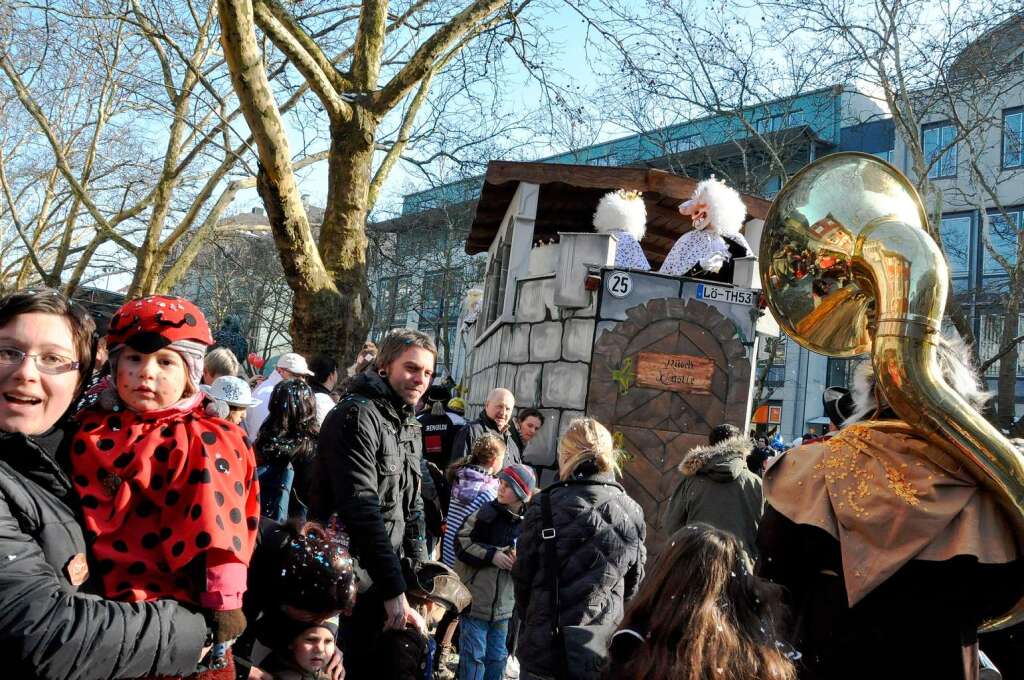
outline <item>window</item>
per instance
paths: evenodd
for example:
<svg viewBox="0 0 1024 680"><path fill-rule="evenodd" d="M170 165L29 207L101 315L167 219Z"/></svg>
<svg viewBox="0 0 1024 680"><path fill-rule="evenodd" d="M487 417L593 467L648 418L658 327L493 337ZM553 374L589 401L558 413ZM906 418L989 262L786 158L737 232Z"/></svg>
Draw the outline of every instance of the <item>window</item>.
<svg viewBox="0 0 1024 680"><path fill-rule="evenodd" d="M970 287L973 237L972 232L973 223L972 214L964 215L944 215L941 222L940 231L943 246L953 281L954 291L959 292Z"/></svg>
<svg viewBox="0 0 1024 680"><path fill-rule="evenodd" d="M600 166L614 166L616 163L616 158L614 153L608 153L610 154L590 159L586 164Z"/></svg>
<svg viewBox="0 0 1024 680"><path fill-rule="evenodd" d="M667 141L666 146L667 153L674 154L685 152L697 148L701 145L698 135L694 134Z"/></svg>
<svg viewBox="0 0 1024 680"><path fill-rule="evenodd" d="M1024 108L1018 108L1004 111L1003 118L1002 161L1002 168L1019 168L1024 166L1024 131Z"/></svg>
<svg viewBox="0 0 1024 680"><path fill-rule="evenodd" d="M425 274L423 280L420 313L420 323L421 327L426 324L433 325L439 322L443 315L445 299L446 277L444 271L436 271Z"/></svg>
<svg viewBox="0 0 1024 680"><path fill-rule="evenodd" d="M1017 246L1022 224L1022 207L1005 211L1010 219L1009 224L999 212L988 212L988 232L987 237L988 243L995 251L1012 265L1016 263ZM983 275L991 275L1006 276L1006 271L983 244Z"/></svg>
<svg viewBox="0 0 1024 680"><path fill-rule="evenodd" d="M886 151L876 152L872 154L881 159L889 163L893 163L893 154L895 150L891 149Z"/></svg>
<svg viewBox="0 0 1024 680"><path fill-rule="evenodd" d="M791 127L802 125L804 122L804 112L800 109L787 112L775 114L758 119L755 123L755 130L760 134L764 134L777 131Z"/></svg>
<svg viewBox="0 0 1024 680"><path fill-rule="evenodd" d="M762 188L762 194L765 198L772 199L779 191L781 187L781 181L779 176L775 175L768 178L765 182Z"/></svg>
<svg viewBox="0 0 1024 680"><path fill-rule="evenodd" d="M798 110L791 111L788 115L787 126L789 127L793 127L804 124L805 120L803 111L798 109Z"/></svg>
<svg viewBox="0 0 1024 680"><path fill-rule="evenodd" d="M384 328L398 328L406 326L412 289L412 281L410 275L388 277L381 280L380 291L377 301L376 318L375 325Z"/></svg>
<svg viewBox="0 0 1024 680"><path fill-rule="evenodd" d="M1002 346L1003 332L1003 326L1006 316L994 310L990 314L979 314L979 321L980 331L978 339L978 351L982 362L994 356ZM1018 352L1017 375L1024 376L1024 352ZM992 378L998 376L999 362L995 362L985 373L985 377ZM1019 334L1024 326L1024 314L1018 318L1017 328L1012 331L1014 335Z"/></svg>
<svg viewBox="0 0 1024 680"><path fill-rule="evenodd" d="M947 123L938 123L922 126L922 143L926 162L930 165L927 176L932 179L957 177L957 147L954 141L956 137L955 127Z"/></svg>

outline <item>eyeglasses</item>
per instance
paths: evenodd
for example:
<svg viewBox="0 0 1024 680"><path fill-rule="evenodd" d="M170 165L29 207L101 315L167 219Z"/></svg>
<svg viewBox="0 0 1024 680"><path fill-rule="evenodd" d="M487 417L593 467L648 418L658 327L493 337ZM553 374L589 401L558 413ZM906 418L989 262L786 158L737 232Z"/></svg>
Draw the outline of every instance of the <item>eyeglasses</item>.
<svg viewBox="0 0 1024 680"><path fill-rule="evenodd" d="M37 369L42 373L50 375L57 375L78 369L81 363L64 356L54 353L28 354L15 348L4 347L0 349L0 365L18 366L27 358L31 357L35 362Z"/></svg>

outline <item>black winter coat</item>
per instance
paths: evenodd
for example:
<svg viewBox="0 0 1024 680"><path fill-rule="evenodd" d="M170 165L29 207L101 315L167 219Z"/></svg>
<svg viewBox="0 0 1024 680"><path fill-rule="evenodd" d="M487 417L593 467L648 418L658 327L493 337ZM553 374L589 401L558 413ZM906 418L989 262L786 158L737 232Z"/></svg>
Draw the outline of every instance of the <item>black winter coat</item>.
<svg viewBox="0 0 1024 680"><path fill-rule="evenodd" d="M56 461L67 434L57 429L48 434L31 438L21 434L0 433L0 654L4 677L23 679L72 680L97 680L155 675L182 675L195 670L206 635L205 619L168 600L133 603L114 602L80 592L70 579L73 559L87 551L83 533L69 504L73 498L70 481Z"/></svg>
<svg viewBox="0 0 1024 680"><path fill-rule="evenodd" d="M411 407L403 402L384 379L371 371L354 376L351 390L328 415L321 428L317 462L319 491L313 501L314 515L325 521L335 512L350 536L352 554L368 574L384 599L391 599L407 590L399 562L402 556L421 562L427 560L421 485L421 432Z"/></svg>
<svg viewBox="0 0 1024 680"><path fill-rule="evenodd" d="M521 451L511 433L512 425L503 433L499 431L495 422L487 416L486 412L482 412L477 420L467 423L457 434L452 448L451 461L457 461L470 455L473 445L478 438L485 433L493 434L502 439L506 446L506 451L503 466L522 463Z"/></svg>
<svg viewBox="0 0 1024 680"><path fill-rule="evenodd" d="M516 604L523 622L517 653L523 669L537 675L555 675L562 664L552 641L554 616L551 597L551 578L541 534L543 525L540 494L550 495L559 567L559 622L561 626L619 623L623 617L624 601L636 594L644 573L646 526L642 509L608 473L598 473L586 462L572 479L552 485L533 498L528 506L517 546L517 560L512 573L515 586Z"/></svg>

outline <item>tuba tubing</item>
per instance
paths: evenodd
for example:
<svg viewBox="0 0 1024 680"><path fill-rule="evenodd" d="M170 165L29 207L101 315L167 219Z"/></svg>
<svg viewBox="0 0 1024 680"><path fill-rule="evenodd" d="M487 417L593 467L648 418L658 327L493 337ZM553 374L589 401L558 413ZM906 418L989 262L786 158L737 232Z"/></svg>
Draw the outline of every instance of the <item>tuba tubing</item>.
<svg viewBox="0 0 1024 680"><path fill-rule="evenodd" d="M765 222L760 251L762 282L769 307L786 334L804 347L827 356L850 357L870 349L876 384L897 415L937 446L950 453L998 501L1015 531L1018 553L1024 552L1024 459L1014 445L943 380L937 357L937 345L948 292L948 270L942 251L925 229L927 218L917 191L897 169L872 155L844 152L822 157L802 169L783 188L774 201ZM1024 620L1024 597L1008 611L982 623L981 631L997 630Z"/></svg>

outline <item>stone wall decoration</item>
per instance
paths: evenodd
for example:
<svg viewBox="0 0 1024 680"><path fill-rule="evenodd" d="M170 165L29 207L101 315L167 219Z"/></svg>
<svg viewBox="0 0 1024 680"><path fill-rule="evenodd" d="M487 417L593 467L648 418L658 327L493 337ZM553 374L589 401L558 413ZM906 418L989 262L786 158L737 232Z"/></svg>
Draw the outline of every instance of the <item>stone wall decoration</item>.
<svg viewBox="0 0 1024 680"><path fill-rule="evenodd" d="M662 298L628 309L625 320L602 333L594 345L586 412L606 425L620 440L628 455L622 480L628 492L643 506L648 524L648 549L656 553L666 537L662 528L662 513L682 476L676 469L683 456L695 446L705 444L712 427L727 422L743 428L751 375L750 359L733 323L712 306L695 299ZM638 374L660 363L678 361L670 375L689 375L694 379L688 390L668 388L665 384L643 384ZM618 379L628 361L638 376L624 393Z"/></svg>
<svg viewBox="0 0 1024 680"><path fill-rule="evenodd" d="M636 384L640 386L697 394L710 394L711 380L716 368L713 360L699 356L642 352L638 356Z"/></svg>

